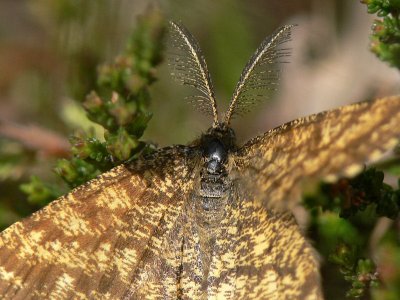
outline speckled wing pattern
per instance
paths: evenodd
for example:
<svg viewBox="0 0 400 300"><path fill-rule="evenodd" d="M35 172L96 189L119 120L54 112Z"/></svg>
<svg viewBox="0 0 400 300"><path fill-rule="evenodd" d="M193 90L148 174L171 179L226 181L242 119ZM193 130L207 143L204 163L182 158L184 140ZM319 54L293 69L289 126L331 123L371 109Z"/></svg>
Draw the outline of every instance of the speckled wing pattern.
<svg viewBox="0 0 400 300"><path fill-rule="evenodd" d="M178 146L159 150L151 156L128 165L121 165L67 194L26 219L11 226L0 234L0 291L1 299L116 299L131 298L129 288L133 286L151 296L161 291L153 286L162 283L164 288L176 290L176 286L169 283L165 272L171 271L174 275L173 267L162 269L162 255L159 251L166 248L164 244L169 242L170 231L181 211L186 188L191 182L185 159L186 148Z"/></svg>
<svg viewBox="0 0 400 300"><path fill-rule="evenodd" d="M251 178L251 189L269 207L280 208L294 206L298 184L305 178L311 177L324 179L331 182L335 181L339 176L352 177L361 171L365 162L373 162L380 158L385 152L394 147L399 140L400 134L400 96L393 96L372 101L359 103L298 119L276 128L250 141L240 149L236 161L241 174L245 178Z"/></svg>
<svg viewBox="0 0 400 300"><path fill-rule="evenodd" d="M400 97L396 96L347 106L293 121L270 131L250 141L240 148L229 149L226 164L227 189L218 198L218 215L214 216L205 203L213 197L198 197L204 168L204 149L197 145L167 147L131 163L119 166L69 193L28 218L11 226L0 234L0 294L3 299L267 299L322 299L318 259L288 209L296 203L296 193L303 178L322 177L331 181L341 176L352 176L360 171L364 162L377 159L396 144L400 135ZM206 110L212 112L214 119L213 127L228 127L230 118L246 99L247 88L264 88L264 79L268 79L268 72L255 70L258 64L270 64L277 58L288 55L287 49L279 50L278 46L290 39L290 26L281 27L274 36L265 40L245 68L223 123L219 123L216 104L210 76L197 42L183 26L171 22L176 44L189 56L177 56L174 62L178 77L183 83L196 88L204 95L196 100L206 101ZM213 215L209 223L198 221L203 215Z"/></svg>
<svg viewBox="0 0 400 300"><path fill-rule="evenodd" d="M275 212L267 209L248 195L247 191L238 187L238 192L234 193L235 197L225 210L227 214L215 229L215 233L209 232L205 233L211 235L215 234L215 244L212 254L210 268L206 282L200 280L201 276L200 268L194 263L198 260L195 255L186 256L190 260L184 260L183 268L198 275L193 277L191 287L182 291L185 299L270 299L274 300L289 299L299 299L312 300L323 299L320 281L318 260L314 250L304 237L299 227L291 214ZM201 244L201 232L197 226L191 226L191 234L187 235L187 245L184 249L190 249L190 245ZM195 253L197 247L190 252Z"/></svg>
<svg viewBox="0 0 400 300"><path fill-rule="evenodd" d="M305 240L290 214L274 214L242 194L233 193L221 222L214 232L216 238L208 275L204 277L200 247L203 232L196 222L196 216L189 196L194 188L193 175L198 173L196 151L188 147L177 146L160 150L151 156L129 165L123 165L80 187L28 218L13 225L0 234L0 293L3 299L291 299L316 299L320 297L318 266L312 249ZM289 253L294 260L289 264L285 253Z"/></svg>
<svg viewBox="0 0 400 300"><path fill-rule="evenodd" d="M248 142L229 158L228 167L233 186L220 222L214 227L202 228L196 220L195 198L191 197L196 188L201 156L195 147L176 146L159 150L150 156L116 168L56 201L29 218L15 224L0 234L0 294L6 299L255 299L322 299L318 261L315 254L290 213L273 209L281 202L290 207L292 199L291 191L303 177L324 176L331 179L341 175L355 175L363 161L376 159L398 141L400 124L400 97L387 97L379 100L352 105L290 122ZM209 267L205 272L204 249L209 249ZM208 236L212 236L212 248L203 245Z"/></svg>

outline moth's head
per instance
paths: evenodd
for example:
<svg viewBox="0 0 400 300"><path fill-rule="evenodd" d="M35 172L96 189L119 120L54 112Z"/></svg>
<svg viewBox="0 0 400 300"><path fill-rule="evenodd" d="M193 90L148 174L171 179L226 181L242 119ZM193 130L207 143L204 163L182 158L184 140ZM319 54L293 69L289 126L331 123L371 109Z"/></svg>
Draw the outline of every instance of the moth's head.
<svg viewBox="0 0 400 300"><path fill-rule="evenodd" d="M218 171L219 166L220 166L226 162L228 157L228 153L236 148L236 143L235 134L232 128L228 127L224 125L218 125L209 129L208 129L206 133L201 136L200 141L200 147L202 151L203 156L210 169L210 173L214 173Z"/></svg>

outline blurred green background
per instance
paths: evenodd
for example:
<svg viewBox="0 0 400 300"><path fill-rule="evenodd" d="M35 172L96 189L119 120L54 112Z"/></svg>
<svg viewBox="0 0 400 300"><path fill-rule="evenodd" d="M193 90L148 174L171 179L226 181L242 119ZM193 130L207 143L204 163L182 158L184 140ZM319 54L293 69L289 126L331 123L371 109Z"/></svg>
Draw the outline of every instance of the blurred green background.
<svg viewBox="0 0 400 300"><path fill-rule="evenodd" d="M235 119L232 125L237 132L239 143L291 119L350 103L400 93L399 71L382 62L369 51L371 27L375 16L367 14L367 6L355 0L303 1L222 0L182 1L100 0L96 1L58 0L0 0L0 227L4 228L13 222L39 208L49 200L67 191L80 181L66 180L69 186L53 173L59 159L71 159L69 135L86 136L78 130L90 131L95 142L88 146L80 139L75 139L74 156L93 146L105 153L110 150L110 142L104 139L104 128L89 121L83 105L97 123L100 117L89 107L99 99L92 97L90 104L85 96L95 89L103 97L110 96L112 91L127 88L122 108L133 99L138 99L142 106L136 104L134 110L150 111L153 115L142 138L137 134L126 157L131 157L138 140L149 141L159 146L189 143L211 125L211 119L195 111L183 98L191 92L175 83L171 78L165 62L158 65L159 55L163 54L161 41L163 20L180 20L198 39L206 58L216 90L217 100L221 111L225 109L243 67L262 39L283 24L298 24L293 33L291 63L284 66L279 90L271 100L261 104L245 117ZM325 212L309 213L300 209L298 215L321 254L324 287L327 299L341 299L352 288L353 294L364 299L400 299L400 270L399 231L400 223L396 214L390 219L379 218L374 210L368 209L348 219L338 218L338 209L332 208ZM148 49L154 57L135 71L137 75L123 87L103 82L113 78L109 73L114 69L133 72L125 58L132 54L144 61L136 51ZM108 161L103 156L96 161L96 169L84 179L91 177L115 163ZM64 179L68 174L70 165L58 163L58 172ZM372 294L363 290L376 281L384 281ZM361 249L356 254L341 241ZM138 29L141 21L152 30ZM396 176L388 176L389 183L396 184ZM356 277L345 280L339 269L346 275ZM135 43L144 43L139 50L134 48ZM88 167L77 164L73 170ZM372 5L380 1L364 1ZM119 107L111 107L111 115ZM145 36L149 31L151 36L149 40ZM158 44L153 50L151 43ZM343 265L343 254L347 260Z"/></svg>

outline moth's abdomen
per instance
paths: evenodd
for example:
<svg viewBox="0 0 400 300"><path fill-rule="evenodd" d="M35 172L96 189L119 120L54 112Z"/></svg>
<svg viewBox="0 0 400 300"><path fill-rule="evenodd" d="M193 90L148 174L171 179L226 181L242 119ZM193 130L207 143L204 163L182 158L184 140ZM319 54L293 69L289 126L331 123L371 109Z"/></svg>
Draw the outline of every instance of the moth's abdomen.
<svg viewBox="0 0 400 300"><path fill-rule="evenodd" d="M200 184L199 195L200 196L204 198L220 198L224 195L228 188L227 175L225 172L224 174L220 174L216 175L212 174L205 174L201 176L201 180Z"/></svg>
<svg viewBox="0 0 400 300"><path fill-rule="evenodd" d="M230 194L231 190L231 183L225 166L222 161L210 160L206 158L200 171L198 178L198 182L190 197L191 201L190 210L189 214L194 222L190 222L189 229L191 233L192 245L188 239L185 241L191 245L187 247L195 250L193 256L197 262L201 276L201 291L205 297L210 293L209 286L216 279L209 274L211 266L212 259L216 254L216 241L221 238L221 224L223 223L230 211L229 205L232 198Z"/></svg>
<svg viewBox="0 0 400 300"><path fill-rule="evenodd" d="M211 174L207 172L207 166L205 165L202 170L199 178L200 182L197 189L193 193L193 202L198 221L201 225L211 225L219 222L224 215L225 206L226 206L229 195L231 184L224 166L221 166L223 172L216 174Z"/></svg>

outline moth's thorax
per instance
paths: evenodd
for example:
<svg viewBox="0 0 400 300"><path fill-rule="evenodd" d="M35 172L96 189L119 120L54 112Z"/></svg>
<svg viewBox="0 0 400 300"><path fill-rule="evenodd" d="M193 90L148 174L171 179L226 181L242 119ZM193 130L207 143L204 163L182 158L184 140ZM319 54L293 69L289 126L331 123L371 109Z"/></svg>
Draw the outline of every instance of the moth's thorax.
<svg viewBox="0 0 400 300"><path fill-rule="evenodd" d="M228 175L229 156L236 149L235 144L235 135L231 128L221 126L217 126L210 129L200 138L199 142L202 158L202 163L199 176L197 188L194 192L194 207L199 225L212 226L218 224L220 220L224 217L224 211L228 200L231 187L231 181Z"/></svg>

